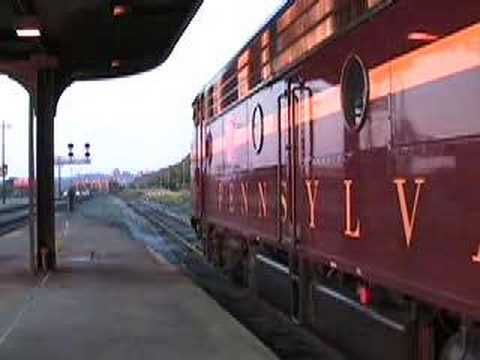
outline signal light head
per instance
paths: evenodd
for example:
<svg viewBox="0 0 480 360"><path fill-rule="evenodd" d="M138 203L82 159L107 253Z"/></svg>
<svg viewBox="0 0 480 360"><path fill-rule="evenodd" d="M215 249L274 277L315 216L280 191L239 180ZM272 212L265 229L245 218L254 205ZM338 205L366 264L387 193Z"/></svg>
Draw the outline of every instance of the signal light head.
<svg viewBox="0 0 480 360"><path fill-rule="evenodd" d="M21 38L32 39L39 39L42 35L41 28L38 19L35 17L30 16L26 16L19 19L16 25L16 31L17 37Z"/></svg>
<svg viewBox="0 0 480 360"><path fill-rule="evenodd" d="M425 32L419 31L415 32L412 32L408 34L408 39L412 41L416 41L431 42L438 40L439 36Z"/></svg>
<svg viewBox="0 0 480 360"><path fill-rule="evenodd" d="M125 5L120 5L114 5L113 8L112 12L114 17L121 17L127 15L130 11L131 10L129 6Z"/></svg>
<svg viewBox="0 0 480 360"><path fill-rule="evenodd" d="M39 29L16 29L17 36L21 38L39 38L41 37L41 33Z"/></svg>

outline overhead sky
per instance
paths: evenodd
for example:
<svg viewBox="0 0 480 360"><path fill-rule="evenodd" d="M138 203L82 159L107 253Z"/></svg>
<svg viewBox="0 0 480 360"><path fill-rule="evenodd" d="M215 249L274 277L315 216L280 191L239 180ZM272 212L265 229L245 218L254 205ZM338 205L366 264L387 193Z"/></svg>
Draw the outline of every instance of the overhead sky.
<svg viewBox="0 0 480 360"><path fill-rule="evenodd" d="M82 155L84 142L91 142L94 168L108 173L115 168L134 170L156 169L176 162L188 154L193 130L191 103L200 89L224 66L281 4L282 0L205 0L199 12L183 36L169 59L160 67L153 71L127 78L109 81L77 83L67 90L60 100L56 121L56 154L66 154L68 142L75 143L76 155Z"/></svg>
<svg viewBox="0 0 480 360"><path fill-rule="evenodd" d="M97 171L109 173L116 168L133 171L153 170L175 163L188 154L193 130L191 103L199 91L237 52L284 2L284 0L204 0L202 7L167 61L157 69L140 75L114 80L76 83L66 90L59 103L55 125L56 156L67 156L67 143L75 143L75 156L83 157L85 142L91 143L93 164L81 172L93 172ZM12 125L6 132L7 147L6 156L11 176L27 176L27 136L28 96L24 89L12 80L0 75L0 121L5 120Z"/></svg>

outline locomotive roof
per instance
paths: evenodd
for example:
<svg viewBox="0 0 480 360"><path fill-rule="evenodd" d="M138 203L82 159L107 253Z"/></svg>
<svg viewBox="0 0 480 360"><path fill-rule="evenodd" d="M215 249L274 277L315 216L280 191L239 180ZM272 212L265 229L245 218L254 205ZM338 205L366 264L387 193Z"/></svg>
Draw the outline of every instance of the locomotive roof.
<svg viewBox="0 0 480 360"><path fill-rule="evenodd" d="M367 0L360 2L356 0L333 0L329 1L311 0L292 0L286 2L277 12L253 37L220 72L214 79L205 86L194 101L194 108L198 110L194 113L194 118L199 117L209 119L214 118L239 101L253 93L259 88L294 66L309 53L337 35L350 28L356 23L366 20L373 14L391 4L393 0Z"/></svg>
<svg viewBox="0 0 480 360"><path fill-rule="evenodd" d="M60 67L70 74L73 80L90 79L128 75L151 69L159 65L168 57L177 41L197 11L203 0L57 0L0 0L0 60L26 60L37 54L46 54L56 59Z"/></svg>
<svg viewBox="0 0 480 360"><path fill-rule="evenodd" d="M296 0L284 0L284 3L279 6L273 13L255 33L250 38L243 47L232 56L230 60L224 65L222 69L217 72L211 79L199 92L200 95L204 92L213 84L226 72L229 67L237 61L241 54L251 46L253 42L259 38L263 32L272 26Z"/></svg>

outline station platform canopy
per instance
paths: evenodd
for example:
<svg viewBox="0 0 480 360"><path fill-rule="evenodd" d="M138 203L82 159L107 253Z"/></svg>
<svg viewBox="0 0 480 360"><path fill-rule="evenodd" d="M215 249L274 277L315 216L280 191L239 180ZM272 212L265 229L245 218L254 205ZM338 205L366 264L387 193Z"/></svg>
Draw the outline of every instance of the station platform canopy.
<svg viewBox="0 0 480 360"><path fill-rule="evenodd" d="M202 0L0 0L0 61L27 61L37 54L48 55L69 76L71 81L115 77L134 74L154 68L164 62L202 3Z"/></svg>
<svg viewBox="0 0 480 360"><path fill-rule="evenodd" d="M54 123L58 101L67 87L76 81L119 77L143 72L159 66L167 59L182 34L200 7L202 0L0 0L0 73L10 76L22 84L29 93L29 184L37 184L36 188L30 187L30 252L31 267L34 272L52 270L56 265L57 248L55 233Z"/></svg>

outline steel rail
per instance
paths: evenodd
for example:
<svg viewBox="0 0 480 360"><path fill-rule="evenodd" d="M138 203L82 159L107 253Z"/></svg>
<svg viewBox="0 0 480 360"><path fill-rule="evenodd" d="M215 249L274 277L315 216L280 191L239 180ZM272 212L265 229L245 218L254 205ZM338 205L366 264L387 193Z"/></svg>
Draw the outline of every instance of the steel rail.
<svg viewBox="0 0 480 360"><path fill-rule="evenodd" d="M178 231L175 231L175 227L170 224L166 223L165 219L173 220L178 226L184 227L188 226L183 220L176 217L150 205L145 203L140 204L128 203L127 205L135 212L148 220L153 225L169 235L170 237L179 242L189 250L199 256L204 257L203 251L191 243L184 239L185 235Z"/></svg>

